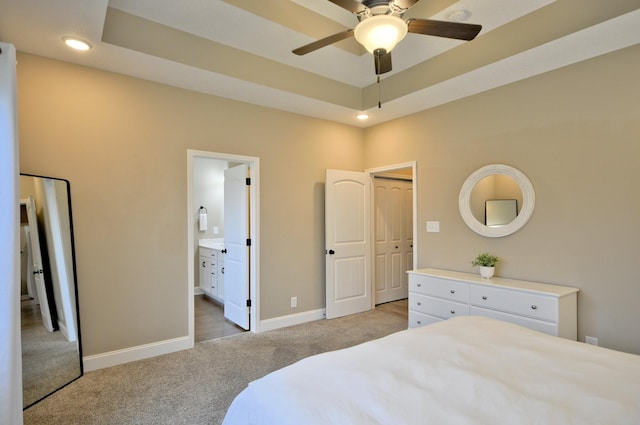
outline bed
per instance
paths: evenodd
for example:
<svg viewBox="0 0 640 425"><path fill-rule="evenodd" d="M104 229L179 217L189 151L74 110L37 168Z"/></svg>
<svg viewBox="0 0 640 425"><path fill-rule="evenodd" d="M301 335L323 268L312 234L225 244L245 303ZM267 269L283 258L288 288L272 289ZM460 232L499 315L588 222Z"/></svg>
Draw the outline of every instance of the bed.
<svg viewBox="0 0 640 425"><path fill-rule="evenodd" d="M253 425L402 424L510 424L577 424L640 425L640 356L611 350L551 336L512 324L482 317L469 316L456 318L419 328L409 329L360 345L307 358L255 381L236 397L227 412L223 425Z"/></svg>

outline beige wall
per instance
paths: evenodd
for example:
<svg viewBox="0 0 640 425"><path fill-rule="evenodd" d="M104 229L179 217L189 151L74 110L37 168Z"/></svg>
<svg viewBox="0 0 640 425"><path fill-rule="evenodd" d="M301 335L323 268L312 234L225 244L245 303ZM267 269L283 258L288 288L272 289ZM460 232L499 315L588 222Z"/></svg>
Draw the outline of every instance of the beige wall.
<svg viewBox="0 0 640 425"><path fill-rule="evenodd" d="M640 124L640 46L636 46L372 128L366 131L367 168L393 162L418 160L418 226L419 266L474 272L469 262L479 253L488 250L504 259L497 266L497 275L579 287L579 337L596 336L602 346L640 353L640 329L638 264L640 260ZM491 163L504 163L522 170L533 183L536 194L536 207L532 218L522 230L510 236L495 239L478 236L466 227L458 211L458 193L467 176L480 167ZM440 233L425 233L426 220L440 220Z"/></svg>
<svg viewBox="0 0 640 425"><path fill-rule="evenodd" d="M483 250L502 256L497 275L579 286L579 333L598 337L603 346L640 353L640 333L636 308L640 293L635 270L640 258L640 202L635 195L640 184L640 107L636 76L640 71L640 46L627 49L366 130L275 111L22 54L18 66L21 171L70 179L75 222L84 352L85 356L186 335L186 148L261 157L261 247L262 319L290 314L289 296L298 295L298 313L324 307L323 205L325 168L360 169L417 160L418 166L418 229L428 220L440 220L441 233L419 232L419 265L474 272L469 261ZM469 231L457 211L457 194L468 174L488 163L505 163L519 168L531 179L536 191L536 209L530 222L517 234L498 239L483 238Z"/></svg>
<svg viewBox="0 0 640 425"><path fill-rule="evenodd" d="M18 58L20 168L22 172L66 178L70 181L76 243L80 308L84 355L91 355L187 335L187 148L260 157L261 249L262 320L324 307L323 186L325 168L364 169L363 130L235 102L21 53ZM291 295L298 296L298 309L290 310L289 304Z"/></svg>

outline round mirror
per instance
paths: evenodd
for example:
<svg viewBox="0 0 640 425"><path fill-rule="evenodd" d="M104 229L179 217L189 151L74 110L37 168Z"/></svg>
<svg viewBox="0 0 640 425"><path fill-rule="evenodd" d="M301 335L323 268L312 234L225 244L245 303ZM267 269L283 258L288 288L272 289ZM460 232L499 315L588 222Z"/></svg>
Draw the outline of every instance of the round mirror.
<svg viewBox="0 0 640 425"><path fill-rule="evenodd" d="M481 235L489 237L502 237L513 233L522 227L530 218L533 212L535 201L535 194L530 180L520 171L510 166L501 164L492 164L479 169L469 176L461 188L459 199L459 210L464 221L472 230Z"/></svg>

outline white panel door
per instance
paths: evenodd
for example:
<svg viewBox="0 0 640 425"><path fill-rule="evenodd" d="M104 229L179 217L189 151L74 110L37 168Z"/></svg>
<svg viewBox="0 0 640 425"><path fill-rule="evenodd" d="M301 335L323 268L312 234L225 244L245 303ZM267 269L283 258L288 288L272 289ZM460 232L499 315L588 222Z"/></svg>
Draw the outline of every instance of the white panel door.
<svg viewBox="0 0 640 425"><path fill-rule="evenodd" d="M246 182L248 175L248 166L244 164L224 170L225 179L224 184L224 207L225 229L224 243L226 252L224 260L225 264L224 276L224 317L245 329L249 330L249 308L247 304L249 298L249 247L247 243L249 236L249 205L248 200L249 194Z"/></svg>
<svg viewBox="0 0 640 425"><path fill-rule="evenodd" d="M408 294L408 282L406 271L412 268L413 264L412 257L412 184L408 181L375 178L374 183L375 225L375 305L407 298Z"/></svg>
<svg viewBox="0 0 640 425"><path fill-rule="evenodd" d="M370 182L369 175L361 172L334 170L326 170L325 205L326 277L326 318L331 319L372 309L371 277Z"/></svg>
<svg viewBox="0 0 640 425"><path fill-rule="evenodd" d="M30 195L26 202L27 214L31 252L30 258L32 262L33 275L43 323L44 327L50 332L54 332L54 328L46 289L39 237L38 225L37 221L35 205L33 197Z"/></svg>

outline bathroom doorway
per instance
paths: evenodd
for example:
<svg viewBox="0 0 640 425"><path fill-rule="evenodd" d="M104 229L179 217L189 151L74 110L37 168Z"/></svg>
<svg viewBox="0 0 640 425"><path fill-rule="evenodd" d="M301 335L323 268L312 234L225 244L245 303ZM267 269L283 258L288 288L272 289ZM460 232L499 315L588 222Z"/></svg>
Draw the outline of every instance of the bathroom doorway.
<svg viewBox="0 0 640 425"><path fill-rule="evenodd" d="M188 250L189 338L193 343L235 334L249 330L257 332L259 304L258 259L258 237L259 233L258 212L259 163L258 158L202 151L188 150ZM232 170L237 175L236 170L242 170L242 184L229 185L228 181ZM243 217L243 225L239 226L237 217ZM242 254L240 263L236 260L239 250ZM243 240L241 246L233 241ZM225 221L225 214L233 219ZM226 251L233 246L233 252Z"/></svg>

